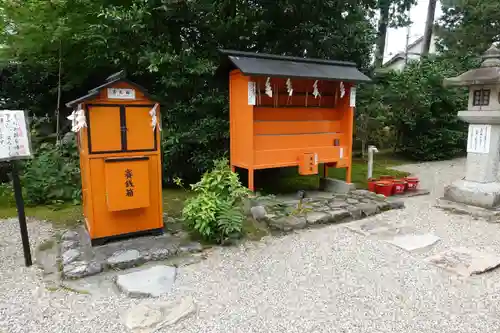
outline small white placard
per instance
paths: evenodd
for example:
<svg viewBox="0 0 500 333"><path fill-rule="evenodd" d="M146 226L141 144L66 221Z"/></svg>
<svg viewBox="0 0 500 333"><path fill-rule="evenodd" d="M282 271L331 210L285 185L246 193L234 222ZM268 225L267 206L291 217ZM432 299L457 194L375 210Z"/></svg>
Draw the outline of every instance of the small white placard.
<svg viewBox="0 0 500 333"><path fill-rule="evenodd" d="M248 82L248 105L255 105L256 103L256 82L250 82L252 81Z"/></svg>
<svg viewBox="0 0 500 333"><path fill-rule="evenodd" d="M356 87L351 87L350 92L350 107L355 107L356 105Z"/></svg>
<svg viewBox="0 0 500 333"><path fill-rule="evenodd" d="M343 155L344 151L343 147L340 147L339 151L340 159L342 159L344 154Z"/></svg>
<svg viewBox="0 0 500 333"><path fill-rule="evenodd" d="M0 160L3 161L29 158L31 155L31 149L29 133L25 115L25 112L20 110L0 110Z"/></svg>
<svg viewBox="0 0 500 333"><path fill-rule="evenodd" d="M107 90L108 98L111 99L122 99L133 100L136 98L135 95L135 91L134 89L126 88L108 88Z"/></svg>
<svg viewBox="0 0 500 333"><path fill-rule="evenodd" d="M468 131L467 152L470 153L488 154L490 149L491 131L491 125L484 125L470 124Z"/></svg>

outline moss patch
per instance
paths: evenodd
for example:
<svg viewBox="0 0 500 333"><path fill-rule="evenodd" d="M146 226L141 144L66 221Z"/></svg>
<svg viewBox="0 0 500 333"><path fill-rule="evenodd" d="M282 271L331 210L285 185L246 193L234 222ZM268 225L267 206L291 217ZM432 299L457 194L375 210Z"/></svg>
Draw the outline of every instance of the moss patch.
<svg viewBox="0 0 500 333"><path fill-rule="evenodd" d="M46 251L53 248L55 244L55 240L51 239L43 241L41 244L38 245L38 251L43 252L41 251Z"/></svg>
<svg viewBox="0 0 500 333"><path fill-rule="evenodd" d="M256 241L269 234L270 232L266 224L261 222L259 222L254 219L250 217L245 220L243 224L243 232L245 236L247 239Z"/></svg>

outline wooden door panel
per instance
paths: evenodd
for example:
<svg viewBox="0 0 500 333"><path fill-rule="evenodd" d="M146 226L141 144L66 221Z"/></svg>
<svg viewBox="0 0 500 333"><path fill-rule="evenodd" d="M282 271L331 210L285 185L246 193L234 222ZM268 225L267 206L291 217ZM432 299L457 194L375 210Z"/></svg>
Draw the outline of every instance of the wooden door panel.
<svg viewBox="0 0 500 333"><path fill-rule="evenodd" d="M120 106L102 106L88 105L88 117L87 121L88 123L89 143L91 153L122 151L120 116Z"/></svg>
<svg viewBox="0 0 500 333"><path fill-rule="evenodd" d="M156 149L155 141L155 131L152 127L152 119L149 113L153 106L125 106L125 115L127 131L127 151L148 151ZM157 117L159 117L159 110L157 110Z"/></svg>

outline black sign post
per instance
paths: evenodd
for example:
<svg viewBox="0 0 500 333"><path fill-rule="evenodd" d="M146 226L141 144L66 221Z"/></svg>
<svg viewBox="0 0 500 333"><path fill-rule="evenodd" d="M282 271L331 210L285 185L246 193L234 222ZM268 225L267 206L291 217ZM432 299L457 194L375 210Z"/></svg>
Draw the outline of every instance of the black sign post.
<svg viewBox="0 0 500 333"><path fill-rule="evenodd" d="M28 267L32 265L32 259L28 233L27 228L24 203L21 184L19 176L18 164L17 160L31 158L32 147L31 146L30 135L26 112L21 110L0 110L0 161L10 162L12 175L13 187L17 210L24 255L25 265Z"/></svg>
<svg viewBox="0 0 500 333"><path fill-rule="evenodd" d="M19 176L17 161L11 161L12 173L12 177L14 193L17 209L21 236L23 248L25 263L26 267L32 266L32 261L31 252L28 233L25 213L24 202L22 194L22 189Z"/></svg>

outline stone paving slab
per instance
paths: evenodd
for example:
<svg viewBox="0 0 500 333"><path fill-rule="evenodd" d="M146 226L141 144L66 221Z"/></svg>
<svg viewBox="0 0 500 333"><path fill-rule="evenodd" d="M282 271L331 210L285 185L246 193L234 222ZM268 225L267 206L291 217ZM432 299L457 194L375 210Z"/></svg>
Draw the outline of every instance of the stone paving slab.
<svg viewBox="0 0 500 333"><path fill-rule="evenodd" d="M391 239L384 240L388 243L396 246L409 252L422 249L427 248L437 243L441 238L429 233L424 234L413 234L399 235Z"/></svg>
<svg viewBox="0 0 500 333"><path fill-rule="evenodd" d="M366 221L361 221L356 223L352 223L346 226L346 228L354 232L361 234L365 236L370 236L375 235L382 239L387 239L402 235L412 234L417 231L412 227L404 224L386 221L370 220Z"/></svg>
<svg viewBox="0 0 500 333"><path fill-rule="evenodd" d="M168 302L154 303L150 302L137 305L131 308L125 316L125 325L132 333L149 333L158 332L161 330L178 322L196 311L196 305L191 297L186 297L185 299L175 302Z"/></svg>
<svg viewBox="0 0 500 333"><path fill-rule="evenodd" d="M169 292L172 288L173 284L175 281L177 268L172 266L158 265L146 269L142 269L134 272L121 274L117 275L116 284L119 289L129 297L158 297Z"/></svg>
<svg viewBox="0 0 500 333"><path fill-rule="evenodd" d="M460 247L458 248L453 248L432 256L425 258L427 262L459 275L466 277L483 273L494 269L500 265L500 256L498 255L467 248Z"/></svg>

